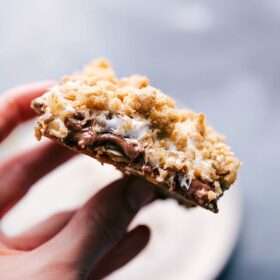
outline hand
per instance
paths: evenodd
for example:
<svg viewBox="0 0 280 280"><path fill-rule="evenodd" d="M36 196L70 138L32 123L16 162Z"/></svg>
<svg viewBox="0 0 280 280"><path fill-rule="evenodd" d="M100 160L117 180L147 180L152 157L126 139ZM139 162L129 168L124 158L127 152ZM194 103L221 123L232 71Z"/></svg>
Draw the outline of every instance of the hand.
<svg viewBox="0 0 280 280"><path fill-rule="evenodd" d="M107 186L93 197L80 210L61 213L52 217L17 237L9 238L0 232L0 278L5 280L46 279L101 279L124 265L136 256L147 245L150 235L149 229L145 226L139 226L127 233L127 227L139 209L153 199L155 192L154 187L145 181L130 177L125 177ZM61 164L74 156L73 152L53 143L47 143L15 156L0 163L0 219L24 196L35 182ZM0 142L5 139L18 124L34 117L34 113L30 108L31 100L43 94L52 84L51 82L40 82L16 88L9 91L0 96Z"/></svg>

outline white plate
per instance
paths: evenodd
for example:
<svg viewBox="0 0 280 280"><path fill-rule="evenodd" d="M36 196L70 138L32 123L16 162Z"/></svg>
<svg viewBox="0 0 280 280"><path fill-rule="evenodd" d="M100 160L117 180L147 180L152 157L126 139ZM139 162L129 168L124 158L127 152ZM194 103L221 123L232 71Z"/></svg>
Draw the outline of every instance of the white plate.
<svg viewBox="0 0 280 280"><path fill-rule="evenodd" d="M107 279L122 280L155 279L168 280L172 279L179 280L183 279L200 280L214 279L222 269L229 258L237 240L241 221L241 202L237 185L232 190L226 193L219 203L220 213L216 215L202 209L185 210L172 200L157 202L145 208L134 221L132 225L141 224L148 224L152 230L152 238L147 248L133 261L125 267L112 275ZM82 155L61 167L37 183L25 198L4 220L2 225L4 230L11 235L16 234L56 212L66 209L77 207L86 201L90 196L107 183L121 175L114 168L108 165L102 166L96 161ZM16 131L0 148L1 158L12 154L36 143L33 138L30 124Z"/></svg>

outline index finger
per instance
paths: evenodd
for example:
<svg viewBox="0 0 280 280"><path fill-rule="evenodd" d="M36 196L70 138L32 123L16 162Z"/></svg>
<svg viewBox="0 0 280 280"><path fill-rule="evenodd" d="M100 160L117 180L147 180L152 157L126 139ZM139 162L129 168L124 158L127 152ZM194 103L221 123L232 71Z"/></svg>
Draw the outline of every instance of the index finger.
<svg viewBox="0 0 280 280"><path fill-rule="evenodd" d="M53 81L40 81L42 82L37 82L23 85L13 88L3 93L0 97L0 142L5 139L18 124L33 118L36 114L30 107L31 101L35 98L42 95L44 93L56 82Z"/></svg>
<svg viewBox="0 0 280 280"><path fill-rule="evenodd" d="M89 270L107 253L119 242L126 232L128 226L140 208L149 203L155 194L154 185L138 177L126 177L114 182L100 191L92 198L77 212L67 226L54 238L39 249L38 253L43 251L43 255L50 257L54 262L64 260L67 262L71 261L77 264L84 270Z"/></svg>

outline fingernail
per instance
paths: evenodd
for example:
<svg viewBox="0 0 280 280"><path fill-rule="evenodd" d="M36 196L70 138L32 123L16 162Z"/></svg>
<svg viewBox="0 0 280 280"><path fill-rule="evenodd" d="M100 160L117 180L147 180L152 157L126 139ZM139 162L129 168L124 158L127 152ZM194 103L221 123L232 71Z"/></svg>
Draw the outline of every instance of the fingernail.
<svg viewBox="0 0 280 280"><path fill-rule="evenodd" d="M144 179L137 177L133 177L128 181L126 189L126 198L129 205L136 211L149 202L153 199L155 193L155 189L153 185Z"/></svg>

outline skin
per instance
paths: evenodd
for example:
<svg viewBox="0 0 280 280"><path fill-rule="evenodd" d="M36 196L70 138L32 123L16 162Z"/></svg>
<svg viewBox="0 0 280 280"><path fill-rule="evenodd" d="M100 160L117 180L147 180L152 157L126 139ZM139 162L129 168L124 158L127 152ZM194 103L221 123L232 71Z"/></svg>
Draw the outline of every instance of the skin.
<svg viewBox="0 0 280 280"><path fill-rule="evenodd" d="M143 180L132 177L125 177L107 186L88 201L84 206L77 210L56 214L40 224L30 229L19 236L10 238L0 231L0 271L1 279L38 279L64 279L69 280L85 279L94 280L103 278L132 260L148 243L150 236L150 229L144 225L137 226L129 232L127 228L131 221L140 209L155 198L156 191L152 185ZM0 158L0 218L7 214L12 207L22 199L35 182L66 161L71 159L75 154L71 151L53 143L49 142L2 161ZM6 92L0 96L0 142L4 140L15 128L23 122L36 116L30 106L31 100L43 94L54 83L46 81L20 86Z"/></svg>

